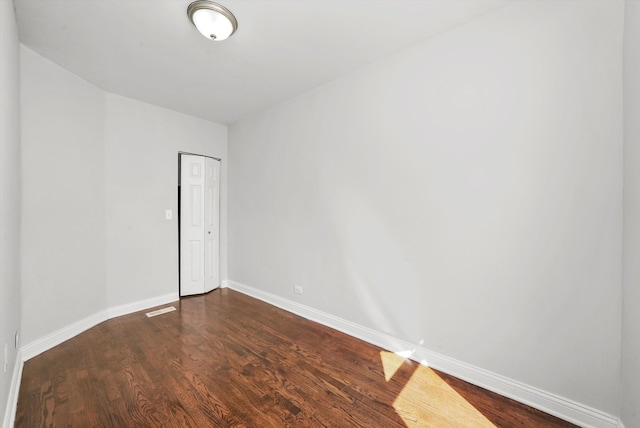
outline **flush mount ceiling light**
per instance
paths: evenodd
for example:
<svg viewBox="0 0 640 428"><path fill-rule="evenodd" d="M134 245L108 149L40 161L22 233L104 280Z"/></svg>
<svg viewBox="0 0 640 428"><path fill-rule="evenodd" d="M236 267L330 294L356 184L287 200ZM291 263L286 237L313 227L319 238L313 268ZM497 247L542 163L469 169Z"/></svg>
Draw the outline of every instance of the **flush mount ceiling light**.
<svg viewBox="0 0 640 428"><path fill-rule="evenodd" d="M235 16L226 8L216 3L206 0L200 0L192 3L188 6L187 12L190 20L202 35L211 40L217 41L221 41L226 39L236 31L238 25Z"/></svg>

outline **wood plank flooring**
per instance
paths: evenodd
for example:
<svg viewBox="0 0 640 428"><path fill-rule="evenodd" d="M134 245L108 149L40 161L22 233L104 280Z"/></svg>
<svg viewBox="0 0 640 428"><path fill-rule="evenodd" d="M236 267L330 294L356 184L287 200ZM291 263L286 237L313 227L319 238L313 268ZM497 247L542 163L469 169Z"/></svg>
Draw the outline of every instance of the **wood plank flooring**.
<svg viewBox="0 0 640 428"><path fill-rule="evenodd" d="M175 303L176 311L149 318L141 312L109 320L26 362L24 366L15 427L363 427L566 427L574 425L393 354L229 289L220 289L203 296L187 298Z"/></svg>

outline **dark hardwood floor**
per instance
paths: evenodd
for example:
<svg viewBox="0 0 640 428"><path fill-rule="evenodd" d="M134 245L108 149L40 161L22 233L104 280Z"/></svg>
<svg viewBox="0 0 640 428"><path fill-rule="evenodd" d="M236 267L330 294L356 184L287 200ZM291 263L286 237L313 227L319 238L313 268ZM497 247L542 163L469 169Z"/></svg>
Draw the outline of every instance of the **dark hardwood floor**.
<svg viewBox="0 0 640 428"><path fill-rule="evenodd" d="M26 362L24 366L15 427L386 427L565 427L574 425L400 357L379 348L228 289L219 289L207 295L183 299L175 303L176 311L150 318L141 312L109 320Z"/></svg>

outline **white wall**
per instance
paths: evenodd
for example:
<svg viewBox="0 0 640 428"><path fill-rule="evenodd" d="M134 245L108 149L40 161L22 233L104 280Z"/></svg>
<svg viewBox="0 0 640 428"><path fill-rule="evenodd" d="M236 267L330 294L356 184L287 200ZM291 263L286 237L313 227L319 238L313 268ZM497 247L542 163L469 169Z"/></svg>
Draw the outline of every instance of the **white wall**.
<svg viewBox="0 0 640 428"><path fill-rule="evenodd" d="M229 136L229 278L410 341L446 355L613 414L619 412L620 301L622 230L622 1L572 2L535 2L523 1L457 28L347 76L231 126ZM293 283L304 285L303 296L293 295Z"/></svg>
<svg viewBox="0 0 640 428"><path fill-rule="evenodd" d="M226 219L227 129L223 126L123 97L109 94L107 98L106 142L107 238L108 305L112 307L159 295L178 292L178 198L177 194L178 174L178 152L182 151L222 158L221 219L221 278L226 279ZM173 210L173 221L165 220L165 209Z"/></svg>
<svg viewBox="0 0 640 428"><path fill-rule="evenodd" d="M640 3L633 1L627 1L625 7L624 80L624 124L625 139L624 144L624 252L623 266L624 281L623 285L622 328L622 419L626 427L640 427L640 265L638 261L640 257L640 123L638 119L640 113Z"/></svg>
<svg viewBox="0 0 640 428"><path fill-rule="evenodd" d="M106 275L104 130L105 96L102 91L22 45L21 53L22 149L22 258L23 334L24 343L28 343L106 308Z"/></svg>
<svg viewBox="0 0 640 428"><path fill-rule="evenodd" d="M22 50L23 206L22 272L24 309L24 343L29 344L87 317L106 310L178 292L177 168L179 150L222 158L221 221L221 278L226 280L226 127L127 98L106 93L23 46ZM173 210L174 220L165 220L165 209Z"/></svg>
<svg viewBox="0 0 640 428"><path fill-rule="evenodd" d="M16 349L14 345L14 333L20 329L21 310L20 281L20 263L20 156L19 45L13 3L9 0L0 0L0 422L4 416L16 358ZM7 364L8 368L6 374L3 369L4 359L3 352L6 343L9 351Z"/></svg>

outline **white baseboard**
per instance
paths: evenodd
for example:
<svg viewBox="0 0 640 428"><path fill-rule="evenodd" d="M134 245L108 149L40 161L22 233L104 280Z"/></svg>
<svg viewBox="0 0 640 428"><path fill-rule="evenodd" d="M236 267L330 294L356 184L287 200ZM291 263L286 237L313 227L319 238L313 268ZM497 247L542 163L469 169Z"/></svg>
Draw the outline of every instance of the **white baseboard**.
<svg viewBox="0 0 640 428"><path fill-rule="evenodd" d="M107 313L108 319L128 314L158 306L164 305L179 300L179 296L177 292L175 292L136 302L126 304L107 309Z"/></svg>
<svg viewBox="0 0 640 428"><path fill-rule="evenodd" d="M107 310L103 310L98 312L63 328L53 332L22 347L22 357L23 361L27 361L32 358L70 339L104 321L107 320Z"/></svg>
<svg viewBox="0 0 640 428"><path fill-rule="evenodd" d="M542 390L492 372L479 368L415 345L385 333L368 328L318 310L264 291L230 280L224 280L224 286L253 297L283 309L393 352L411 352L411 359L486 389L584 427L601 428L619 428L623 425L618 418L593 408Z"/></svg>
<svg viewBox="0 0 640 428"><path fill-rule="evenodd" d="M139 311L177 301L180 298L176 292L167 294L131 303L110 308L101 311L45 336L22 347L22 361L26 361L72 338L106 320Z"/></svg>
<svg viewBox="0 0 640 428"><path fill-rule="evenodd" d="M17 404L21 380L22 371L24 363L23 362L21 349L18 349L14 366L13 375L11 381L7 403L3 420L2 428L10 428L14 427Z"/></svg>
<svg viewBox="0 0 640 428"><path fill-rule="evenodd" d="M24 362L46 351L109 319L177 301L179 297L176 292L106 309L98 312L72 324L47 335L20 348L16 357L16 366L14 370L2 427L9 428L14 426L20 384Z"/></svg>

